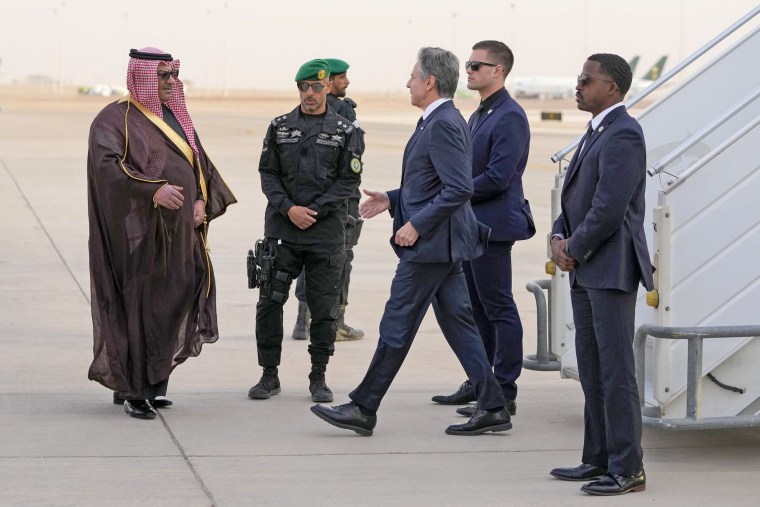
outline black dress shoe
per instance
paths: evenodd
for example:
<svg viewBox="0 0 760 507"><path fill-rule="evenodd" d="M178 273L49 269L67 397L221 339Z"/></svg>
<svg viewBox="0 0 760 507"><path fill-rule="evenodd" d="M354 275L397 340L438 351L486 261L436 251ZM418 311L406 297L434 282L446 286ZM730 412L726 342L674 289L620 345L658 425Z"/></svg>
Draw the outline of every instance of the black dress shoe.
<svg viewBox="0 0 760 507"><path fill-rule="evenodd" d="M150 402L153 408L164 408L172 406L173 402L164 396L158 396ZM117 392L114 391L113 396L113 403L116 405L123 405L125 400L125 399L120 397Z"/></svg>
<svg viewBox="0 0 760 507"><path fill-rule="evenodd" d="M449 426L446 430L446 434L455 435L479 435L488 432L497 432L506 431L512 428L509 414L506 408L504 408L498 412L490 412L480 409L476 410L475 414L464 424L458 424Z"/></svg>
<svg viewBox="0 0 760 507"><path fill-rule="evenodd" d="M172 406L173 402L164 396L157 396L152 400L150 400L150 404L151 404L153 408L164 408Z"/></svg>
<svg viewBox="0 0 760 507"><path fill-rule="evenodd" d="M594 465L582 464L576 467L566 468L556 468L550 471L550 475L562 480L571 481L585 481L598 478L607 473L607 468Z"/></svg>
<svg viewBox="0 0 760 507"><path fill-rule="evenodd" d="M371 436L377 421L377 415L364 415L357 404L350 402L345 404L331 407L323 405L315 405L311 407L311 411L320 418L329 423L340 428L352 430L363 436Z"/></svg>
<svg viewBox="0 0 760 507"><path fill-rule="evenodd" d="M442 404L453 405L466 404L477 400L474 387L468 379L458 388L456 392L450 395L437 395L432 397L432 401Z"/></svg>
<svg viewBox="0 0 760 507"><path fill-rule="evenodd" d="M124 409L126 413L132 417L143 419L151 419L156 417L156 413L150 404L147 400L124 400Z"/></svg>
<svg viewBox="0 0 760 507"><path fill-rule="evenodd" d="M646 488L646 477L643 469L640 473L634 476L625 476L609 473L603 476L600 480L588 483L582 486L581 490L587 493L595 495L608 496L619 495L631 492L643 492Z"/></svg>
<svg viewBox="0 0 760 507"><path fill-rule="evenodd" d="M476 404L468 406L461 407L456 409L456 413L465 416L470 417L474 414L478 407L477 402ZM512 416L516 415L516 400L507 400L507 409L511 417Z"/></svg>

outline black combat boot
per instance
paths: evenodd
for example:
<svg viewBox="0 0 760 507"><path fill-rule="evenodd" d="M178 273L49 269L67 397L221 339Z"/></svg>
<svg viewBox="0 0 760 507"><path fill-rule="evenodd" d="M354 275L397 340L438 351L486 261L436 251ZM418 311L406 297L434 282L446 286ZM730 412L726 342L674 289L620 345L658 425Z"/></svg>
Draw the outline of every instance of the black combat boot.
<svg viewBox="0 0 760 507"><path fill-rule="evenodd" d="M307 303L299 300L297 320L294 326L292 334L292 338L298 340L304 340L309 339L310 335L309 329L310 323L310 314Z"/></svg>
<svg viewBox="0 0 760 507"><path fill-rule="evenodd" d="M277 367L264 367L262 376L259 382L249 390L248 397L252 399L269 399L271 396L279 394L281 391Z"/></svg>
<svg viewBox="0 0 760 507"><path fill-rule="evenodd" d="M313 402L321 403L333 401L333 394L325 382L325 378L326 364L318 363L316 364L312 364L312 369L309 375L310 383L309 389L311 394L311 398Z"/></svg>
<svg viewBox="0 0 760 507"><path fill-rule="evenodd" d="M353 341L363 339L364 333L362 330L353 328L345 323L345 318L344 320L346 305L339 305L337 309L337 318L338 316L336 337L335 341Z"/></svg>

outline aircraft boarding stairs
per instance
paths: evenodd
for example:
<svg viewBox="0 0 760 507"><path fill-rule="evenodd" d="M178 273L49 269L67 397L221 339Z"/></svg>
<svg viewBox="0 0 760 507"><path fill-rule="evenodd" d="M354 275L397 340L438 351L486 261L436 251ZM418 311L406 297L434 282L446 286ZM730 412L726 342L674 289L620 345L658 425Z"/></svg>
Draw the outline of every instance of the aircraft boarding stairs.
<svg viewBox="0 0 760 507"><path fill-rule="evenodd" d="M749 29L743 37L646 109L637 118L643 128L647 146L647 239L655 272L655 291L647 295L641 287L637 303L635 351L637 375L645 423L676 429L760 426L760 197L760 5L627 104L629 108L742 27ZM525 357L525 368L540 370L559 370L562 376L578 379L568 275L547 262L548 279L526 284L536 297L538 324L537 354ZM563 164L577 146L579 139L552 157L560 166L552 194L552 216L557 217L564 174Z"/></svg>

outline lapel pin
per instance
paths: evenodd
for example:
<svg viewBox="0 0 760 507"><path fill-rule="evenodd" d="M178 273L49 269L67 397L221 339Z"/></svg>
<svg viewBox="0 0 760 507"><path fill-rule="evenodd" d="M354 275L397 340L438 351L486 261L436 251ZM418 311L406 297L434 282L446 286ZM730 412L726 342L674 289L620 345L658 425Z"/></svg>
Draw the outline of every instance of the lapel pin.
<svg viewBox="0 0 760 507"><path fill-rule="evenodd" d="M490 114L488 115L492 114L493 110L491 109L490 108L487 112L487 114Z"/></svg>

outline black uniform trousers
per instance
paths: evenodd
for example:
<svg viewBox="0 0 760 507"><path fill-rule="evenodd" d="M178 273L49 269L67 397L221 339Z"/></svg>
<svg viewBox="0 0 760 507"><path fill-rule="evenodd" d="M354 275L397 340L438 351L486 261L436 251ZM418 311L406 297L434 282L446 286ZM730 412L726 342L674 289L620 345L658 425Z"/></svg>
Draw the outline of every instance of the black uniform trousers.
<svg viewBox="0 0 760 507"><path fill-rule="evenodd" d="M348 303L348 294L353 261L354 257L353 247L357 244L360 231L359 227L347 225L346 232L346 242L345 246L346 256L341 275L341 286L338 304L345 307ZM299 301L306 301L305 277L302 271L296 281L295 295ZM359 199L352 198L348 200L349 215L357 219L361 218L358 209Z"/></svg>
<svg viewBox="0 0 760 507"><path fill-rule="evenodd" d="M350 281L350 277L352 270L352 262L354 258L353 245L347 243L345 246L346 259L342 268L341 275L341 279L338 304L344 306L348 304L348 293ZM304 273L302 270L296 281L295 296L300 301L306 301L306 286Z"/></svg>
<svg viewBox="0 0 760 507"><path fill-rule="evenodd" d="M362 382L348 395L354 402L372 410L377 410L407 354L422 321L431 303L442 332L474 386L480 407L488 410L505 406L505 399L489 365L485 350L474 321L461 263L419 263L400 260L391 287L391 293L380 323L380 336L374 357Z"/></svg>
<svg viewBox="0 0 760 507"><path fill-rule="evenodd" d="M570 288L575 328L575 339L579 376L585 398L584 415L584 442L582 462L592 465L607 467L609 472L630 477L637 474L643 469L643 452L640 444L642 429L641 413L635 371L633 348L636 292L629 293L614 289L593 289L580 286L577 282Z"/></svg>
<svg viewBox="0 0 760 507"><path fill-rule="evenodd" d="M523 357L523 329L517 307L513 298L512 283L511 250L514 242L490 242L484 256L462 263L473 308L473 314L496 378L506 399L511 400L516 399L517 393L516 381L521 372Z"/></svg>
<svg viewBox="0 0 760 507"><path fill-rule="evenodd" d="M287 272L294 280L303 269L307 283L306 296L307 303L311 313L310 344L308 348L312 364L327 364L334 351L334 345L337 323L337 307L341 273L345 259L345 247L343 243L296 244L283 241L277 247L274 265L276 270ZM272 367L280 365L283 336L283 304L272 299L262 291L257 305L256 322L256 335L259 366ZM272 289L287 295L290 289L291 282L283 282L272 280Z"/></svg>

